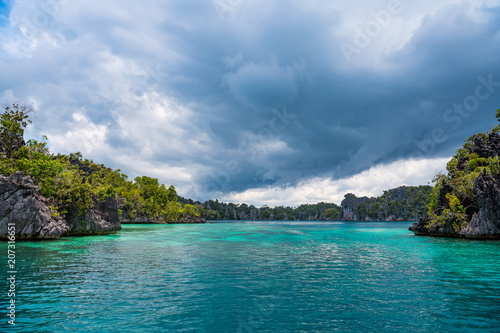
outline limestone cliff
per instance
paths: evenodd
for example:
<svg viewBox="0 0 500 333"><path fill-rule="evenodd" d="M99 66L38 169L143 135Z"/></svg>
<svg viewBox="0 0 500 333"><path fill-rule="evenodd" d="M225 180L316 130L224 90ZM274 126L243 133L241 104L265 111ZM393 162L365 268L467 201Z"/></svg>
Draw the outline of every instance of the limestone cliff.
<svg viewBox="0 0 500 333"><path fill-rule="evenodd" d="M83 216L78 216L69 214L65 219L52 213L50 202L41 195L40 188L34 184L30 177L18 172L8 177L0 176L0 238L7 239L7 229L10 224L15 224L15 233L16 239L55 239L65 236L109 234L121 229L116 202L113 198L109 197L104 201L99 201L94 197L94 207Z"/></svg>
<svg viewBox="0 0 500 333"><path fill-rule="evenodd" d="M384 191L383 195L379 197L356 197L353 193L346 194L344 199L341 204L342 210L340 214L340 220L349 221L416 221L424 213L429 202L428 195L432 187L428 186L410 187L402 186L397 188Z"/></svg>
<svg viewBox="0 0 500 333"><path fill-rule="evenodd" d="M420 236L451 237L458 238L481 239L500 239L500 180L493 177L485 172L483 172L476 178L474 186L474 192L476 199L477 209L465 223L461 223L454 212L448 212L446 218L440 221L434 218L427 217L420 219L418 223L414 223L409 230ZM451 191L448 185L442 192Z"/></svg>
<svg viewBox="0 0 500 333"><path fill-rule="evenodd" d="M68 225L61 219L55 218L51 216L51 211L49 202L41 194L39 187L34 184L29 176L25 176L19 172L9 177L0 175L0 238L8 238L7 229L9 224L15 224L15 233L16 239L39 238L58 238L69 230Z"/></svg>
<svg viewBox="0 0 500 333"><path fill-rule="evenodd" d="M430 217L421 218L418 223L414 223L409 229L417 235L444 237L451 237L475 239L500 239L500 143L499 126L490 133L474 135L466 141L464 147L459 149L456 154L448 164L448 175L441 175L440 179L434 189L434 200L430 205L432 213Z"/></svg>

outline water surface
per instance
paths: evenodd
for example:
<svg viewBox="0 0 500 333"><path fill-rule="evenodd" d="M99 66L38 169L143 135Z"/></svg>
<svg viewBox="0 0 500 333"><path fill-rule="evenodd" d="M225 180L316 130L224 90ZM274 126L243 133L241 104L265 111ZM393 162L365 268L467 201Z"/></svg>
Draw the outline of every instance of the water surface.
<svg viewBox="0 0 500 333"><path fill-rule="evenodd" d="M417 237L407 230L409 223L283 222L246 223L209 223L201 225L125 225L117 235L67 238L56 241L18 242L16 251L18 288L16 327L7 326L6 310L1 313L0 329L15 332L333 332L500 332L500 242L476 241ZM6 263L6 243L0 243L2 263ZM1 298L1 308L6 309L7 284Z"/></svg>

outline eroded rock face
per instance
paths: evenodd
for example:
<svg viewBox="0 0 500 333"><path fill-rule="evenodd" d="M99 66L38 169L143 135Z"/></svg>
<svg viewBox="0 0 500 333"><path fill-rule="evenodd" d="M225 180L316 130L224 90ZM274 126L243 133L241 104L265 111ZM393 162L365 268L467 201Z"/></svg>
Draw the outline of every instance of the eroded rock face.
<svg viewBox="0 0 500 333"><path fill-rule="evenodd" d="M83 218L69 216L65 219L52 216L49 201L41 195L40 188L34 184L30 177L25 175L21 172L16 172L16 174L6 177L0 175L0 239L8 239L8 224L15 224L16 239L55 239L65 236L109 234L121 229L116 202L113 198L109 197L104 201L99 201L94 197L94 208L88 211Z"/></svg>
<svg viewBox="0 0 500 333"><path fill-rule="evenodd" d="M477 199L477 205L479 208L479 212L475 213L470 221L465 227L460 230L460 234L467 238L500 239L500 182L492 177L491 175L483 173L476 180L474 188L475 195Z"/></svg>
<svg viewBox="0 0 500 333"><path fill-rule="evenodd" d="M40 188L34 184L29 176L25 176L20 171L9 177L0 176L0 238L6 239L8 235L7 230L10 223L15 223L16 239L23 239L38 238L43 239L58 238L69 230L67 225L63 219L51 217L50 203L41 195Z"/></svg>
<svg viewBox="0 0 500 333"><path fill-rule="evenodd" d="M341 204L342 209L338 219L346 221L397 221L408 220L417 221L421 207L426 206L427 202L425 193L431 191L429 186L410 187L402 186L397 188L391 189L384 191L384 195L378 198L358 197L354 195L347 195Z"/></svg>
<svg viewBox="0 0 500 333"><path fill-rule="evenodd" d="M103 201L99 201L95 196L93 199L94 207L90 210L82 217L69 214L66 220L69 230L65 235L69 236L84 235L96 235L116 233L117 230L121 230L121 224L120 222L116 198L108 197Z"/></svg>
<svg viewBox="0 0 500 333"><path fill-rule="evenodd" d="M422 236L447 237L461 237L454 228L453 223L455 220L452 216L444 222L440 224L435 222L432 218L426 217L420 218L420 220L409 227L409 230L414 232L415 235Z"/></svg>
<svg viewBox="0 0 500 333"><path fill-rule="evenodd" d="M476 203L479 209L472 217L470 221L459 227L452 213L443 223L438 223L429 217L421 218L418 223L414 223L409 229L417 235L444 237L466 238L473 239L500 239L500 182L492 176L484 172L476 178L474 188L474 193L477 199Z"/></svg>

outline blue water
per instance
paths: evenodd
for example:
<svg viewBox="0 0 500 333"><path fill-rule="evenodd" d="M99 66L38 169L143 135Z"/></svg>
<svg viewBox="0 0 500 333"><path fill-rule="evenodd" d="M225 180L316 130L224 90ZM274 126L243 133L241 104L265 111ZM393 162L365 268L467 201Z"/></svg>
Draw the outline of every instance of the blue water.
<svg viewBox="0 0 500 333"><path fill-rule="evenodd" d="M67 238L58 241L18 242L16 250L17 277L16 322L14 328L6 323L7 283L1 292L0 331L16 332L348 332L500 332L500 242L474 241L417 237L407 230L409 223L361 223L323 222L255 223L209 223L202 225L125 225L117 235ZM1 263L6 263L6 242L1 244Z"/></svg>

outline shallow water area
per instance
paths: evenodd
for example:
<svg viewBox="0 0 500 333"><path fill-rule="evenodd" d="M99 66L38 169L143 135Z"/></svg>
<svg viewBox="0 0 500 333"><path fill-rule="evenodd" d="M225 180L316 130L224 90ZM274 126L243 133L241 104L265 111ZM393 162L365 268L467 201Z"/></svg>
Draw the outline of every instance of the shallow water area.
<svg viewBox="0 0 500 333"><path fill-rule="evenodd" d="M492 332L500 330L500 242L418 237L408 230L409 222L247 222L183 225L125 225L116 235L67 238L55 241L16 242L17 291L16 298L16 326L7 325L7 316L0 318L0 331L17 332L250 332L381 332ZM7 263L7 243L1 243L1 263ZM8 300L1 297L1 308L6 309Z"/></svg>

